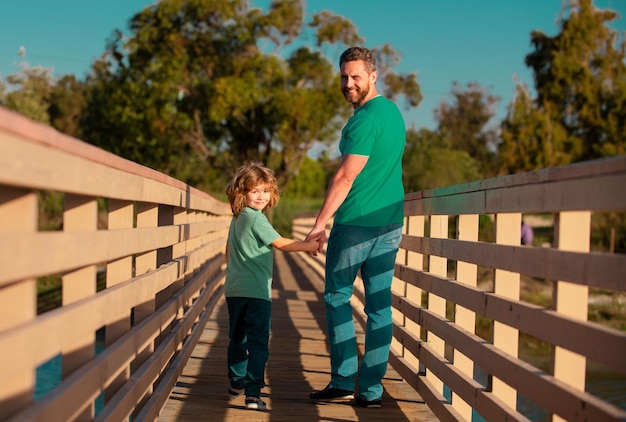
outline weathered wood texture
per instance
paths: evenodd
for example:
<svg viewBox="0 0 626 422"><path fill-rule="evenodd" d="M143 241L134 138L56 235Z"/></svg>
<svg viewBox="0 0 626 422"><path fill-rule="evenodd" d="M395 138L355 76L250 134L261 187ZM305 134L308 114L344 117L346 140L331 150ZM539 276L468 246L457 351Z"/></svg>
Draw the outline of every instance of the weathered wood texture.
<svg viewBox="0 0 626 422"><path fill-rule="evenodd" d="M405 229L395 273L397 280L394 291L395 337L393 352L403 357L390 360L394 367L424 398L436 415L443 420L470 419L473 411L490 420L527 420L517 405L522 395L557 420L626 420L626 410L586 391L585 372L588 366L601 364L618 377L626 375L626 332L588 321L590 288L608 289L618 302L626 293L626 254L591 250L591 213L608 211L623 215L626 210L626 156L621 156L408 194L405 199ZM521 221L528 213L551 216L552 239L546 245L520 245ZM524 334L549 344L547 369L520 352L520 340ZM521 276L543 278L550 303L532 303L521 295ZM478 238L479 217L490 217L494 226L492 237ZM490 333L477 335L477 315L490 325ZM477 284L477 270L482 267L483 279ZM478 370L487 375L478 383L476 376Z"/></svg>
<svg viewBox="0 0 626 422"><path fill-rule="evenodd" d="M382 409L367 409L355 407L350 403L322 404L312 403L308 398L309 393L326 385L330 378L329 371L330 365L325 336L326 324L322 295L323 281L319 273L309 266L303 254L287 254L277 251L273 296L272 328L270 344L270 355L266 375L267 386L262 392L262 398L268 405L268 411L247 410L244 405L244 397L229 399L227 392L228 385L226 361L226 350L228 343L228 324L226 307L223 301L210 318L195 349L159 418L159 422L232 421L437 421L418 394L390 367L383 382L385 390ZM358 340L362 347L362 334L358 333Z"/></svg>
<svg viewBox="0 0 626 422"><path fill-rule="evenodd" d="M197 339L207 311L216 301L224 268L224 248L231 213L228 205L169 176L121 158L0 107L0 307L0 420L20 421L123 420L133 414L133 420L155 420ZM45 230L38 225L41 191L59 195L62 211L60 227ZM39 313L37 287L43 276L55 281L58 300ZM35 376L41 366L58 360L61 368L43 382Z"/></svg>
<svg viewBox="0 0 626 422"><path fill-rule="evenodd" d="M226 324L221 287L224 269L224 247L231 214L228 205L173 178L116 156L0 107L0 380L0 420L20 421L121 420L171 420L430 420L470 420L474 411L488 420L526 420L516 404L522 395L559 420L626 420L626 410L585 391L585 369L598 364L617 376L626 375L626 333L588 321L590 289L602 289L620 300L626 293L626 254L590 250L591 219L594 212L626 213L626 156L606 159L407 194L405 198L405 225L393 281L394 339L382 410L362 409L346 405L316 405L308 402L308 394L327 385L329 362L324 336L325 318L321 295L324 256L277 254L274 326L267 376L268 412L246 411L241 400L226 400ZM550 215L551 239L542 245L520 246L520 222L529 214ZM63 195L62 226L52 231L38 226L41 191ZM549 345L551 360L548 369L520 354L520 336L533 337ZM36 397L38 367L58 357L62 360L61 380L40 397ZM37 287L44 276L61 281L61 302L39 313ZM521 296L521 277L543 278L551 303L532 303ZM364 323L362 286L357 280L353 303L357 322ZM309 215L295 220L293 236L302 239L314 224ZM481 239L478 224L485 216L493 221L494 233ZM488 335L477 330L479 318L490 326ZM104 342L96 342L103 331Z"/></svg>

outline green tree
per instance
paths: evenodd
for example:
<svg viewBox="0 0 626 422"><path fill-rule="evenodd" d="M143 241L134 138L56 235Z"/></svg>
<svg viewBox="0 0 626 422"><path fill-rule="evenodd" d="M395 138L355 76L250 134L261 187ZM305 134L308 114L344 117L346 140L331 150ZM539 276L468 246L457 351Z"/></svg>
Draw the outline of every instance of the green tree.
<svg viewBox="0 0 626 422"><path fill-rule="evenodd" d="M465 152L477 162L482 175L486 176L491 175L495 156L495 147L497 136L496 128L487 126L495 113L494 108L499 98L489 94L487 90L476 83L468 83L464 90L454 81L451 93L454 100L451 105L444 100L435 111L435 116L438 123L438 130L443 137L448 140L453 148Z"/></svg>
<svg viewBox="0 0 626 422"><path fill-rule="evenodd" d="M91 91L82 127L87 140L118 154L166 172L196 185L213 180L220 184L243 162L251 160L266 162L275 168L283 188L294 178L313 142L334 142L342 124L350 113L349 105L340 97L337 67L322 53L329 44L349 45L363 43L350 20L326 12L313 16L308 25L304 21L304 0L274 0L266 13L243 0L164 0L146 8L131 20L131 36L124 37L120 31L112 39L102 60L95 67L89 82ZM415 75L395 75L390 70L385 75L391 83L388 92L394 96L404 95L411 106L418 104L421 97ZM382 61L393 58L395 53L389 46L378 50ZM316 45L307 45L302 41L312 30Z"/></svg>
<svg viewBox="0 0 626 422"><path fill-rule="evenodd" d="M407 130L407 138L403 162L403 182L406 192L413 192L468 182L480 178L479 162L473 158L465 151L453 147L451 142L439 132L423 129L418 130L411 129Z"/></svg>
<svg viewBox="0 0 626 422"><path fill-rule="evenodd" d="M80 82L72 75L64 76L58 81L53 78L51 68L31 67L27 62L23 61L18 66L20 70L6 78L8 86L0 85L0 102L7 107L36 121L47 124L64 133L80 138L79 118L85 106L84 89L84 84ZM4 90L9 91L5 96Z"/></svg>
<svg viewBox="0 0 626 422"><path fill-rule="evenodd" d="M175 101L176 91L172 90L171 94L175 98L168 104L166 99L152 98L152 92L162 84L168 84L167 75L163 76L164 82L150 80L135 80L132 70L122 63L117 71L112 70L106 56L95 63L91 74L87 79L87 104L80 120L80 126L85 140L116 154L172 175L177 175L184 171L178 167L194 157L189 154L190 146L183 138L175 136L171 127L177 123L175 119Z"/></svg>
<svg viewBox="0 0 626 422"><path fill-rule="evenodd" d="M535 50L526 57L526 64L533 70L537 98L532 102L526 89L518 85L516 97L502 126L502 141L499 151L502 172L507 173L525 171L543 167L564 164L626 153L626 43L606 25L617 16L614 11L596 9L591 0L571 0L561 20L559 33L552 38L537 30L530 35Z"/></svg>
<svg viewBox="0 0 626 422"><path fill-rule="evenodd" d="M39 67L31 67L27 62L22 62L19 66L21 71L7 76L8 92L4 95L3 102L5 106L25 116L42 123L49 124L50 120L48 110L50 103L50 98L54 83L51 69Z"/></svg>
<svg viewBox="0 0 626 422"><path fill-rule="evenodd" d="M313 159L306 155L294 179L282 192L285 196L297 199L302 198L323 198L328 184L326 173L321 162Z"/></svg>
<svg viewBox="0 0 626 422"><path fill-rule="evenodd" d="M558 165L563 165L570 162L570 158L566 152L565 140L567 139L565 128L558 122L551 120L549 116L550 104L546 104L540 108L536 107L525 84L518 83L516 87L516 98L509 106L507 118L502 122L501 143L499 147L500 152L498 157L500 173L509 174L517 172L537 170Z"/></svg>
<svg viewBox="0 0 626 422"><path fill-rule="evenodd" d="M50 93L50 102L48 112L50 123L55 129L80 139L82 136L80 129L80 117L86 105L86 100L85 95L86 85L76 79L74 75L65 75L54 84Z"/></svg>

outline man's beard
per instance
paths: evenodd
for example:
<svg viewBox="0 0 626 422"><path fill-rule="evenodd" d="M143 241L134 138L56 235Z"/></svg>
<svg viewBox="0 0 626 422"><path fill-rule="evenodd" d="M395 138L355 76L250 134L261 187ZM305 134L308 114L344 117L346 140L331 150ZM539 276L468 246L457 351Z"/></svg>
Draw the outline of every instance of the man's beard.
<svg viewBox="0 0 626 422"><path fill-rule="evenodd" d="M347 90L349 89L344 89L343 93L346 100L352 104L355 108L361 105L368 94L369 92L369 85L364 89L360 90L356 89L353 91ZM356 93L356 99L351 101L350 97L353 93Z"/></svg>

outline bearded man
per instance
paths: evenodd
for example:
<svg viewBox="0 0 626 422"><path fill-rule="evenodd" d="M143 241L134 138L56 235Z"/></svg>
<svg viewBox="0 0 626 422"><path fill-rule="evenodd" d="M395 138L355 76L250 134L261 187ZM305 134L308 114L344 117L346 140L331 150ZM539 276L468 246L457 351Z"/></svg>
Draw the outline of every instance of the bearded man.
<svg viewBox="0 0 626 422"><path fill-rule="evenodd" d="M381 382L386 371L392 335L391 283L402 230L403 219L404 191L402 183L402 158L406 137L406 130L403 118L397 106L390 100L378 94L375 84L378 76L375 57L370 50L360 47L350 47L340 57L341 90L347 101L353 105L354 113L342 130L339 147L342 157L341 164L332 179L314 226L306 238L319 238L320 253L326 241L325 229L328 221L334 216L334 222L328 240L326 260L324 297L326 312L331 371L331 382L322 390L309 394L313 401L342 401L355 399L355 384L358 385L356 404L365 407L380 407L383 390ZM355 332L350 301L354 287L354 282L359 271L364 284L366 313L365 352L359 368Z"/></svg>

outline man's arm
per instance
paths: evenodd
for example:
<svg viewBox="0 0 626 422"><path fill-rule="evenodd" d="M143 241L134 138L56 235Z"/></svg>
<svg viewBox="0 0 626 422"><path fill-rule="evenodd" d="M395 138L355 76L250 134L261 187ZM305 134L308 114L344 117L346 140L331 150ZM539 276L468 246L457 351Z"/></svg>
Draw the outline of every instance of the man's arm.
<svg viewBox="0 0 626 422"><path fill-rule="evenodd" d="M330 182L324 201L316 219L315 225L307 237L307 239L314 236L320 236L319 251L321 251L326 240L325 229L327 222L334 215L349 193L356 178L364 168L368 160L368 156L350 154L346 154L342 159L340 166Z"/></svg>

